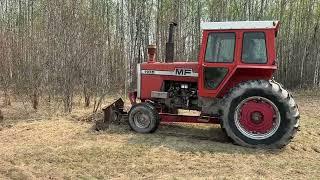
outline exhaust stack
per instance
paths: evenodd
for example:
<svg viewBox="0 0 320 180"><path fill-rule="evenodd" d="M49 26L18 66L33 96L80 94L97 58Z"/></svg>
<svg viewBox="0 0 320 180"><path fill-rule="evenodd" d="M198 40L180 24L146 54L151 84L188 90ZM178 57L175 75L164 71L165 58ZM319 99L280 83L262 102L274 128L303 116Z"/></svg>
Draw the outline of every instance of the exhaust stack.
<svg viewBox="0 0 320 180"><path fill-rule="evenodd" d="M169 29L168 42L166 44L166 53L165 62L173 62L174 58L174 36L173 38L174 27L177 26L177 23L173 22L172 21L169 25Z"/></svg>

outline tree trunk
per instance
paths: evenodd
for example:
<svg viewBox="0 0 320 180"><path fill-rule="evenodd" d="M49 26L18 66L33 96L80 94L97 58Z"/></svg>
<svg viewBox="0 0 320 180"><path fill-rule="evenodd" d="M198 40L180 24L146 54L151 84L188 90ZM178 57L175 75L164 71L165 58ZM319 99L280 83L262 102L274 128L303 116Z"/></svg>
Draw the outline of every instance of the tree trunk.
<svg viewBox="0 0 320 180"><path fill-rule="evenodd" d="M89 107L90 105L90 96L89 95L85 95L85 107Z"/></svg>
<svg viewBox="0 0 320 180"><path fill-rule="evenodd" d="M4 119L4 116L1 110L0 111L0 121L1 123Z"/></svg>
<svg viewBox="0 0 320 180"><path fill-rule="evenodd" d="M6 89L4 92L4 105L7 106L11 106L11 101L9 93Z"/></svg>
<svg viewBox="0 0 320 180"><path fill-rule="evenodd" d="M39 96L37 92L34 92L32 96L32 105L33 109L37 110L38 109L39 101Z"/></svg>

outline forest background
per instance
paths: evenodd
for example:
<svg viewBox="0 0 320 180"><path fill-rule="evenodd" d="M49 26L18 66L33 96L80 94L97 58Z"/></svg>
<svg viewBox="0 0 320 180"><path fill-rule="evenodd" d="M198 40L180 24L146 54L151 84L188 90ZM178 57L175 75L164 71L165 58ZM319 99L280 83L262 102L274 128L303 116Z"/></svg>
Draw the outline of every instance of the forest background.
<svg viewBox="0 0 320 180"><path fill-rule="evenodd" d="M277 41L277 55L279 71L274 75L276 79L290 89L302 89L318 88L320 84L320 36L319 32L320 12L320 0L190 0L48 0L0 0L0 89L3 93L5 106L10 105L14 96L31 102L34 109L38 108L40 101L61 101L65 112L71 112L76 96L82 96L86 107L93 103L96 108L104 97L115 93L125 95L133 79L133 74L137 63L146 61L147 55L146 48L148 44L156 44L158 52L157 57L158 61L164 61L164 53L168 30L168 23L173 21L179 23L175 33L175 59L182 61L197 61L199 46L201 38L200 22L209 21L267 20L279 20L281 25Z"/></svg>

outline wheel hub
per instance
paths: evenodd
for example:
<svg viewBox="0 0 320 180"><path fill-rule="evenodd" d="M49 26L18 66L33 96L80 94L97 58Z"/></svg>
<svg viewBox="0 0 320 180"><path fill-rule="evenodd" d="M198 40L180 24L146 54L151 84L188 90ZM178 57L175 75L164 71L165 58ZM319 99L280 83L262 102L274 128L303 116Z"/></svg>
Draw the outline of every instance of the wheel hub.
<svg viewBox="0 0 320 180"><path fill-rule="evenodd" d="M273 135L277 130L280 124L280 114L278 109L274 103L266 98L262 97L254 96L256 97L251 97L244 100L237 106L235 116L235 123L240 132L246 136L255 139L265 139Z"/></svg>
<svg viewBox="0 0 320 180"><path fill-rule="evenodd" d="M134 122L137 127L142 128L147 128L150 124L151 122L149 116L145 115L147 114L140 113L138 113L134 115Z"/></svg>
<svg viewBox="0 0 320 180"><path fill-rule="evenodd" d="M262 122L263 120L263 114L261 112L257 111L252 113L251 114L251 121L256 124L258 124Z"/></svg>

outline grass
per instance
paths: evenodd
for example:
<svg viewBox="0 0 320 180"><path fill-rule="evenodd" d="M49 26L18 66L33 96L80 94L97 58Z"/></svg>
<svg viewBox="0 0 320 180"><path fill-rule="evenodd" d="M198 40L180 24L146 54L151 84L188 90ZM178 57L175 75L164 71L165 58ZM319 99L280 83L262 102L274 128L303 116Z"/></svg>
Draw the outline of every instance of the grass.
<svg viewBox="0 0 320 180"><path fill-rule="evenodd" d="M296 99L299 105L301 114L301 130L290 144L282 150L249 149L231 144L218 126L198 125L162 125L156 133L146 135L134 133L125 125L114 125L106 132L94 132L90 130L92 123L76 121L77 117L87 114L92 109L83 109L79 107L70 115L48 111L45 107L37 112L25 108L24 112L18 111L24 106L18 103L3 109L7 119L2 125L0 133L0 179L138 179L243 179L320 179L320 98L298 93Z"/></svg>

